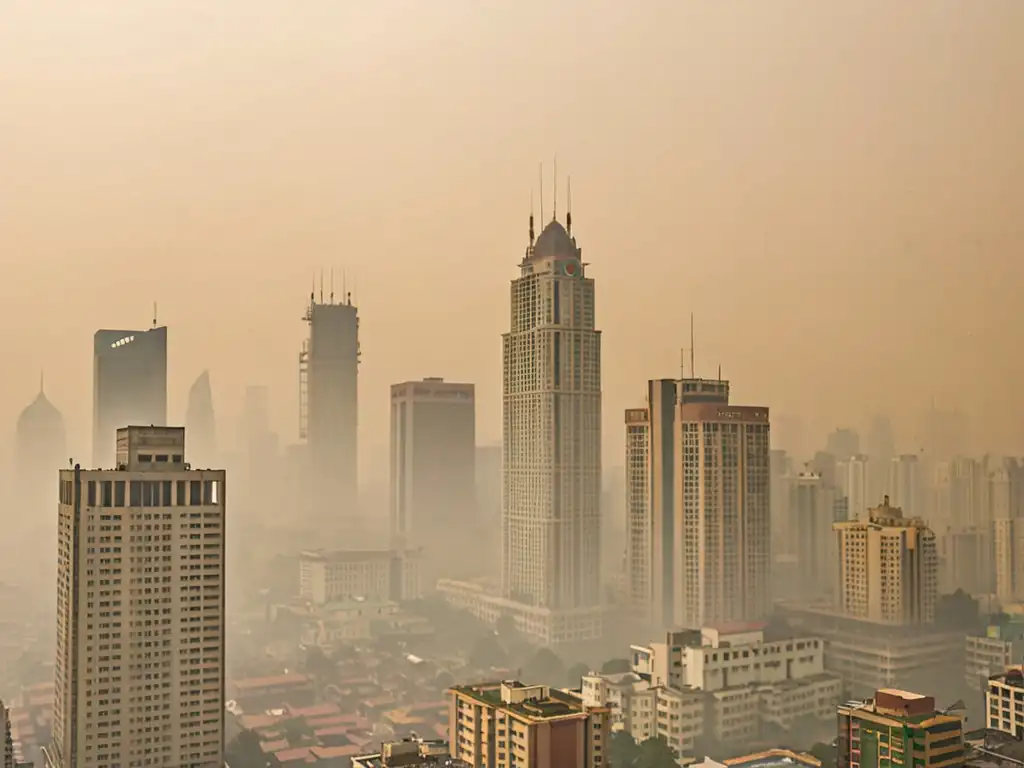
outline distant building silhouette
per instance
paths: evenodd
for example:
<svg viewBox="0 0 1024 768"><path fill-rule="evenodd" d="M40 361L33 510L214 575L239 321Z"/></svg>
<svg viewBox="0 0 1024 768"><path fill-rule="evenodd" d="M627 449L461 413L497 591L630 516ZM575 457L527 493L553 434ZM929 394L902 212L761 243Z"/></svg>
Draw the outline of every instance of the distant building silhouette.
<svg viewBox="0 0 1024 768"><path fill-rule="evenodd" d="M358 435L358 366L360 350L358 334L359 322L357 309L348 293L343 303L335 302L333 292L326 303L321 292L319 301L312 295L304 318L309 325L309 336L300 355L300 434L307 442L312 504L310 523L321 533L329 536L350 532L358 523Z"/></svg>
<svg viewBox="0 0 1024 768"><path fill-rule="evenodd" d="M113 468L116 430L126 424L164 426L167 418L167 327L154 327L147 330L98 330L94 336L93 433L93 466L100 468Z"/></svg>
<svg viewBox="0 0 1024 768"><path fill-rule="evenodd" d="M209 372L204 370L194 382L189 392L185 423L189 439L190 460L198 467L210 467L219 463L217 448L215 418Z"/></svg>

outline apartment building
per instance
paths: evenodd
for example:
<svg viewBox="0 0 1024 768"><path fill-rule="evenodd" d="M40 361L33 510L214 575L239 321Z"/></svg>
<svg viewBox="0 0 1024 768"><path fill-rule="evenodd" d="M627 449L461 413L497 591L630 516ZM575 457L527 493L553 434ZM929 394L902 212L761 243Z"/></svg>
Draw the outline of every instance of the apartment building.
<svg viewBox="0 0 1024 768"><path fill-rule="evenodd" d="M890 506L888 495L880 506L869 510L866 517L852 521L835 523L839 558L838 610L843 614L881 624L904 625L933 623L937 593L938 560L935 536L921 518L905 518L899 508Z"/></svg>
<svg viewBox="0 0 1024 768"><path fill-rule="evenodd" d="M838 707L837 768L865 768L890 765L917 766L921 768L950 768L964 764L963 718L936 711L935 698L897 689L880 689L867 701L852 701Z"/></svg>
<svg viewBox="0 0 1024 768"><path fill-rule="evenodd" d="M11 729L10 712L0 700L0 768L14 768L14 746Z"/></svg>
<svg viewBox="0 0 1024 768"><path fill-rule="evenodd" d="M608 740L610 733L610 713L607 707L588 707L578 695L540 685L525 685L518 681L504 681L451 688L449 734L451 758L464 761L473 768L505 768L513 764L519 768L603 768L607 763Z"/></svg>
<svg viewBox="0 0 1024 768"><path fill-rule="evenodd" d="M225 471L191 469L185 462L185 431L181 428L132 426L117 430L115 470L60 470L56 652L53 739L47 758L53 768L98 768L115 765L221 766L224 742L224 645Z"/></svg>
<svg viewBox="0 0 1024 768"><path fill-rule="evenodd" d="M1001 673L1009 667L1024 663L1024 622L1019 621L1023 617L1015 617L1019 620L1001 625L989 625L984 635L978 636L967 636L965 640L965 681L972 690L979 691L984 690L990 677Z"/></svg>
<svg viewBox="0 0 1024 768"><path fill-rule="evenodd" d="M300 594L302 598L318 605L357 598L400 601L422 598L421 570L422 550L385 549L344 551L310 550L302 552L299 559Z"/></svg>
<svg viewBox="0 0 1024 768"><path fill-rule="evenodd" d="M681 690L662 685L652 685L650 681L632 672L608 675L592 673L583 677L581 683L581 698L587 706L606 707L610 711L612 731L626 731L639 743L654 737L662 737L677 756L693 753L696 738L703 733L705 704L703 691L691 689Z"/></svg>
<svg viewBox="0 0 1024 768"><path fill-rule="evenodd" d="M1019 740L1024 738L1024 666L1015 665L993 675L988 679L985 689L985 708L987 720L985 727L1005 733Z"/></svg>
<svg viewBox="0 0 1024 768"><path fill-rule="evenodd" d="M824 641L814 637L766 641L761 623L722 626L668 633L664 639L646 646L631 645L632 671L656 686L666 686L678 690L699 690L705 693L706 712L703 730L719 741L749 742L757 738L763 724L772 723L786 730L800 717L830 718L840 700L842 682L839 676L824 670Z"/></svg>

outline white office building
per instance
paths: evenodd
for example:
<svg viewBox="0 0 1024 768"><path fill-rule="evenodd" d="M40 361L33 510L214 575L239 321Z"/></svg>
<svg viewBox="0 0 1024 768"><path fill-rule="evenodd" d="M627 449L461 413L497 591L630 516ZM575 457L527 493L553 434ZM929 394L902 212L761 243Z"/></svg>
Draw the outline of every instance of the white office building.
<svg viewBox="0 0 1024 768"><path fill-rule="evenodd" d="M191 470L185 462L185 429L133 426L116 430L116 469L59 471L58 585L53 738L47 757L53 768L97 768L113 766L222 766L224 742L225 471Z"/></svg>

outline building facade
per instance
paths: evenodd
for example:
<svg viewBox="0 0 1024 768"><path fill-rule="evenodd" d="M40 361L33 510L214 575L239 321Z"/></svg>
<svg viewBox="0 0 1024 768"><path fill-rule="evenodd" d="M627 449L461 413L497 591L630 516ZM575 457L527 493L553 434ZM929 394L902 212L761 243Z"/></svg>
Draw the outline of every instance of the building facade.
<svg viewBox="0 0 1024 768"><path fill-rule="evenodd" d="M422 597L421 570L422 550L350 550L342 551L308 550L301 553L299 560L300 597L318 605L357 598L398 601L414 600Z"/></svg>
<svg viewBox="0 0 1024 768"><path fill-rule="evenodd" d="M451 688L449 740L452 758L464 761L473 768L496 768L514 765L518 768L605 768L610 734L610 712L606 707L589 707L575 694L539 685L529 686L516 681L501 682Z"/></svg>
<svg viewBox="0 0 1024 768"><path fill-rule="evenodd" d="M167 417L167 327L154 327L147 330L98 330L94 336L93 388L93 466L112 470L117 430L127 424L153 426L165 426Z"/></svg>
<svg viewBox="0 0 1024 768"><path fill-rule="evenodd" d="M650 613L652 598L652 517L650 513L650 437L649 408L625 410L626 434L625 459L626 489L626 587L628 604L646 616Z"/></svg>
<svg viewBox="0 0 1024 768"><path fill-rule="evenodd" d="M560 611L601 604L600 544L601 444L601 382L600 333L595 327L595 292L593 279L587 277L581 251L571 235L571 214L565 226L553 219L533 242L533 236L520 266L520 276L512 282L510 328L503 336L503 457L502 594L511 600Z"/></svg>
<svg viewBox="0 0 1024 768"><path fill-rule="evenodd" d="M923 493L918 456L914 454L903 454L892 459L890 463L890 475L889 484L893 505L901 508L908 517L920 516L923 512Z"/></svg>
<svg viewBox="0 0 1024 768"><path fill-rule="evenodd" d="M838 610L845 615L882 624L906 625L911 624L929 624L934 621L938 584L938 558L935 535L920 518L905 518L899 508L891 507L886 496L882 505L869 511L868 518L834 524L838 550Z"/></svg>
<svg viewBox="0 0 1024 768"><path fill-rule="evenodd" d="M225 472L218 470L187 470L185 462L185 434L182 428L132 426L117 431L116 470L61 470L59 488L57 635L53 737L49 758L54 768L97 768L113 765L221 766L224 746L224 652Z"/></svg>
<svg viewBox="0 0 1024 768"><path fill-rule="evenodd" d="M974 691L984 690L988 680L995 675L1001 674L1008 668L1024 664L1024 624L1016 616L1017 621L1012 620L1004 624L988 626L983 636L967 635L965 643L965 683Z"/></svg>
<svg viewBox="0 0 1024 768"><path fill-rule="evenodd" d="M769 420L767 408L730 405L729 383L718 379L651 380L648 385L649 432L648 495L651 620L662 626L702 626L715 623L756 620L768 614L771 604L771 553Z"/></svg>
<svg viewBox="0 0 1024 768"><path fill-rule="evenodd" d="M896 689L880 689L869 701L848 703L838 707L837 768L865 768L890 765L919 766L923 768L949 768L964 765L965 751L963 733L963 720L959 717L941 713L936 708L934 698Z"/></svg>
<svg viewBox="0 0 1024 768"><path fill-rule="evenodd" d="M986 728L1005 733L1019 740L1024 739L1024 667L1016 664L990 676L984 689L985 696Z"/></svg>
<svg viewBox="0 0 1024 768"><path fill-rule="evenodd" d="M358 311L348 293L343 302L335 302L333 291L326 302L321 289L320 301L312 293L304 318L309 327L309 335L300 354L300 434L306 441L312 509L309 524L322 534L337 536L350 533L359 526L358 495L358 365L360 356Z"/></svg>
<svg viewBox="0 0 1024 768"><path fill-rule="evenodd" d="M475 396L473 384L446 382L440 378L428 378L423 380L396 384L391 386L390 491L392 546L425 546L427 558L443 557L460 532L471 535L477 519L475 500Z"/></svg>

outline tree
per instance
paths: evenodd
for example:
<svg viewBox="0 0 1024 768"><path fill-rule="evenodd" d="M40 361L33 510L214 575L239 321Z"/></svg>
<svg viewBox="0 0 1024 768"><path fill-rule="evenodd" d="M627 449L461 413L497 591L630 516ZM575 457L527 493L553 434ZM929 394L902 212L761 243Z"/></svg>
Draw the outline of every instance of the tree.
<svg viewBox="0 0 1024 768"><path fill-rule="evenodd" d="M628 731L616 731L611 734L609 742L608 755L610 765L609 768L632 768L640 754L639 746Z"/></svg>
<svg viewBox="0 0 1024 768"><path fill-rule="evenodd" d="M664 738L659 736L647 739L639 745L639 754L634 764L634 768L678 768L676 756Z"/></svg>
<svg viewBox="0 0 1024 768"><path fill-rule="evenodd" d="M254 732L250 730L242 730L227 746L225 750L225 763L235 768L265 768L270 765L268 757L262 750L260 737Z"/></svg>
<svg viewBox="0 0 1024 768"><path fill-rule="evenodd" d="M441 670L435 678L435 685L443 690L452 687L455 683L455 677L449 670Z"/></svg>
<svg viewBox="0 0 1024 768"><path fill-rule="evenodd" d="M837 748L827 743L817 742L810 748L809 753L821 762L823 768L835 768L837 760Z"/></svg>
<svg viewBox="0 0 1024 768"><path fill-rule="evenodd" d="M561 683L565 678L566 672L563 662L549 648L540 648L525 666L523 672L524 680L532 684L541 684L552 685Z"/></svg>
<svg viewBox="0 0 1024 768"><path fill-rule="evenodd" d="M586 675L591 671L587 664L580 662L569 668L566 674L567 681L569 687L574 688L580 686L582 677Z"/></svg>
<svg viewBox="0 0 1024 768"><path fill-rule="evenodd" d="M507 654L493 633L481 637L475 644L469 656L469 661L472 666L483 669L505 666L508 660Z"/></svg>
<svg viewBox="0 0 1024 768"><path fill-rule="evenodd" d="M954 593L939 596L935 606L935 622L939 627L952 630L971 631L979 627L979 602L961 589L957 589Z"/></svg>
<svg viewBox="0 0 1024 768"><path fill-rule="evenodd" d="M607 661L601 666L601 674L616 674L628 672L630 671L631 667L629 660L621 658L614 658Z"/></svg>

